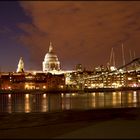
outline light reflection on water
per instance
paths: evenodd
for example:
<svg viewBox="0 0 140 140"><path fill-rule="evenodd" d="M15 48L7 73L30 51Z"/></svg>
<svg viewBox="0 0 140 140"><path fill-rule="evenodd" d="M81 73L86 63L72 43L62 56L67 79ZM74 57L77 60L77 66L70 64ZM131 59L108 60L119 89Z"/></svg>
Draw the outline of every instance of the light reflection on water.
<svg viewBox="0 0 140 140"><path fill-rule="evenodd" d="M88 93L67 93L51 94L46 93L42 94L37 93L31 94L19 94L21 93L13 94L0 94L0 112L6 112L10 113L15 112L23 112L27 113L32 112L43 112L58 111L62 110L79 109L84 109L82 110L88 109L103 108L132 107L140 107L140 91L129 91L127 92L110 92Z"/></svg>

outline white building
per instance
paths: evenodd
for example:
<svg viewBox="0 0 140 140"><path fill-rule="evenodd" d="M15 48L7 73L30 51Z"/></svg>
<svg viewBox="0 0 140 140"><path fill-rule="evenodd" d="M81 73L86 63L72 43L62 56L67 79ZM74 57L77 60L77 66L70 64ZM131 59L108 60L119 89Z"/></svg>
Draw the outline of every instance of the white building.
<svg viewBox="0 0 140 140"><path fill-rule="evenodd" d="M43 72L55 71L59 71L60 69L60 63L57 56L54 52L53 49L52 44L50 41L49 51L45 56L44 60L42 64L43 64Z"/></svg>
<svg viewBox="0 0 140 140"><path fill-rule="evenodd" d="M18 64L17 72L24 72L24 65L23 58L21 57Z"/></svg>

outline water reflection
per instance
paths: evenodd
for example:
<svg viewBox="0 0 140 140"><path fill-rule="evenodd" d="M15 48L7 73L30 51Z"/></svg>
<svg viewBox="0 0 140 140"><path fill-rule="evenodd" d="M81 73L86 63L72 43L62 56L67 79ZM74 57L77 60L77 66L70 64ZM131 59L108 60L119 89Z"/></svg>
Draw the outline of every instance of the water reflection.
<svg viewBox="0 0 140 140"><path fill-rule="evenodd" d="M22 93L14 94L0 94L0 112L10 112L8 113L17 112L23 112L27 113L32 112L46 112L63 110L78 109L86 109L105 108L124 107L139 107L140 105L140 91L131 91L127 92L116 92L108 93L110 92L104 93L103 92L97 93L68 93L52 94L48 94L44 93L44 94L39 93L29 94L20 94Z"/></svg>
<svg viewBox="0 0 140 140"><path fill-rule="evenodd" d="M30 98L29 94L25 94L25 113L29 113L30 111L30 103L29 96Z"/></svg>
<svg viewBox="0 0 140 140"><path fill-rule="evenodd" d="M11 94L8 94L8 112L11 113L12 113L12 109L11 102Z"/></svg>
<svg viewBox="0 0 140 140"><path fill-rule="evenodd" d="M42 94L43 98L42 99L42 108L41 112L47 112L48 110L48 102L47 95L46 94Z"/></svg>

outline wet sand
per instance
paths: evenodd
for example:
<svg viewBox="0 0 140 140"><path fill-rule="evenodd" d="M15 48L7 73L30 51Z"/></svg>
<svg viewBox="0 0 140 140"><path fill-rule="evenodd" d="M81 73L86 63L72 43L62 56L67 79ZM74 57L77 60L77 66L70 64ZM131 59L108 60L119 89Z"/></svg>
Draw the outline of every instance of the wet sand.
<svg viewBox="0 0 140 140"><path fill-rule="evenodd" d="M124 108L118 109L113 108L115 109L99 109L82 111L82 110L63 111L59 112L43 113L11 113L13 114L4 113L0 114L0 139L5 139L3 138L10 139L28 139L32 138L33 139L38 139L63 138L67 139L68 138L81 138L79 139L94 138L140 138L140 108Z"/></svg>

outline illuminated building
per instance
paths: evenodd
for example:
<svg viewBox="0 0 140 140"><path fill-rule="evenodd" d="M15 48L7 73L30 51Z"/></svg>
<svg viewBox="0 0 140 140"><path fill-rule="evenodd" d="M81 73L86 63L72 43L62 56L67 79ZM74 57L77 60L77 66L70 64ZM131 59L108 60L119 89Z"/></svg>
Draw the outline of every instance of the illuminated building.
<svg viewBox="0 0 140 140"><path fill-rule="evenodd" d="M74 72L69 73L69 75L67 74L66 80L66 84L73 88L75 87L79 89L90 88L90 89L95 88L111 88L130 87L139 87L140 85L140 71L126 71L128 72L117 70L119 71L113 71L112 73L112 70L108 71L107 69L102 69L98 70L98 69L94 71L88 72L89 71L78 72L80 71Z"/></svg>
<svg viewBox="0 0 140 140"><path fill-rule="evenodd" d="M17 72L24 72L24 65L23 58L21 57L18 64Z"/></svg>
<svg viewBox="0 0 140 140"><path fill-rule="evenodd" d="M53 49L52 44L50 41L49 51L45 56L43 63L43 72L55 71L59 71L60 69L60 63L57 56L54 52Z"/></svg>
<svg viewBox="0 0 140 140"><path fill-rule="evenodd" d="M109 65L107 67L102 65L97 67L92 71L89 71L84 68L81 64L77 64L74 70L69 71L67 70L64 71L60 69L60 63L57 56L54 52L53 50L52 43L50 43L49 50L47 54L45 56L43 63L43 71L24 71L24 63L22 57L20 59L18 65L17 71L15 72L6 72L0 73L0 89L5 90L23 89L24 90L46 90L53 89L54 91L59 89L60 90L64 89L71 90L75 89L82 90L88 88L92 89L97 88L106 88L135 87L140 87L140 69L139 65L136 65L133 69L132 64L132 63L138 61L138 63L139 64L140 58L138 59L133 60L132 62L127 64L128 67L130 65L131 70L127 68L127 71L126 71L122 69L124 67L121 67L117 69L115 66Z"/></svg>
<svg viewBox="0 0 140 140"><path fill-rule="evenodd" d="M18 89L22 90L27 89L25 90L36 89L45 90L54 89L54 90L58 89L62 89L65 85L65 78L64 74L54 75L50 73L38 73L34 74L25 72L26 73L14 73L10 72L12 73L4 73L2 74L0 79L1 83L0 84L0 88L4 90L9 90Z"/></svg>

